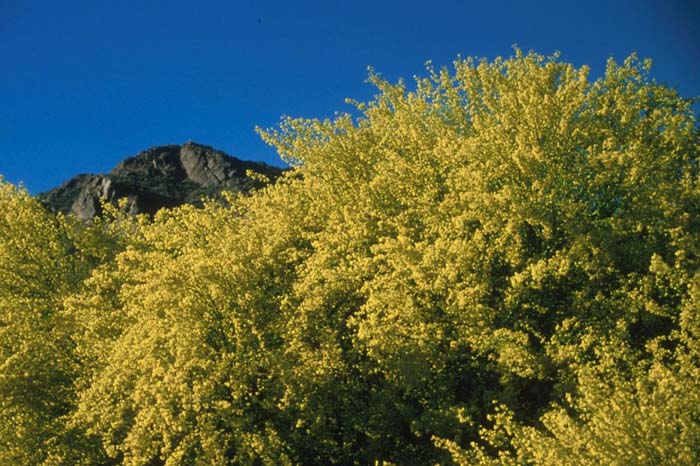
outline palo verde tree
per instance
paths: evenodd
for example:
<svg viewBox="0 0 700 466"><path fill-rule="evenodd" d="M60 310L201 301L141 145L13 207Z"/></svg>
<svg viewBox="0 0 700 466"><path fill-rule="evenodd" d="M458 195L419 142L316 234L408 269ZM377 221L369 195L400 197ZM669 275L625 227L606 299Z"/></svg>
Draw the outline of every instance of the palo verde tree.
<svg viewBox="0 0 700 466"><path fill-rule="evenodd" d="M369 103L355 103L358 116L340 115L333 120L285 119L277 129L260 132L293 167L277 182L246 196L163 212L110 230L115 245L109 258L103 254L79 282L54 298L70 326L60 336L73 346L68 400L60 414L47 464L602 464L697 464L700 453L700 186L700 134L691 101L650 79L648 61L609 62L604 77L591 81L587 69L517 49L514 58L491 60L458 59L453 70L428 68L428 75L409 86L369 75L379 94ZM57 251L56 257L69 257L69 249Z"/></svg>
<svg viewBox="0 0 700 466"><path fill-rule="evenodd" d="M354 414L335 416L359 427L340 431L360 432L358 453L402 464L442 461L430 443L474 452L455 459L489 463L490 453L502 458L512 454L516 461L550 463L548 442L518 440L494 444L479 434L499 416L488 412L492 403L513 413L520 426L546 426L539 434L561 446L558 460L606 462L623 442L629 455L620 460L652 464L665 456L670 462L693 464L697 459L698 416L692 401L699 395L692 376L697 370L693 290L698 268L698 126L689 101L649 78L650 63L632 57L620 65L611 60L604 77L590 83L587 71L551 58L517 52L513 59L492 61L457 60L453 74L444 69L416 82L415 92L371 76L380 91L375 101L357 106L363 115L357 122L344 115L333 121L286 120L280 130L264 134L290 161L297 161L304 180L329 217L292 294L296 319L308 320L310 331L322 334L324 321L333 351L359 383ZM587 437L557 425L567 420L593 432ZM629 413L634 422L623 422L628 410L610 407L617 399L637 408ZM594 445L600 452L586 451L581 445ZM332 364L321 358L317 371Z"/></svg>
<svg viewBox="0 0 700 466"><path fill-rule="evenodd" d="M73 219L50 213L23 189L12 186L0 179L0 464L35 465L45 460L49 451L60 442L67 416L75 405L74 381L83 368L77 356L73 320L65 311L63 300L76 292L94 267L118 252L120 240L110 232L112 228L99 221L88 227Z"/></svg>

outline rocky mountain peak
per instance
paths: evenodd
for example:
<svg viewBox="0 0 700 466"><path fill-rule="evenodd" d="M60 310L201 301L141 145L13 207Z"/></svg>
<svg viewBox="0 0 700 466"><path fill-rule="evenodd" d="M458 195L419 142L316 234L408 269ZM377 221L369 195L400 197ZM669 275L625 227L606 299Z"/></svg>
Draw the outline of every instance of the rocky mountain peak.
<svg viewBox="0 0 700 466"><path fill-rule="evenodd" d="M127 198L127 210L132 214L142 213L153 214L163 207L173 207L187 203L199 204L203 196L216 196L225 190L247 192L260 184L246 175L248 169L274 180L282 173L282 169L257 162L243 161L210 147L190 141L182 145L167 145L154 147L122 161L107 174L90 174L78 175L59 187L41 194L40 198L53 210L73 214L86 221L101 213L100 198L116 204L120 198Z"/></svg>

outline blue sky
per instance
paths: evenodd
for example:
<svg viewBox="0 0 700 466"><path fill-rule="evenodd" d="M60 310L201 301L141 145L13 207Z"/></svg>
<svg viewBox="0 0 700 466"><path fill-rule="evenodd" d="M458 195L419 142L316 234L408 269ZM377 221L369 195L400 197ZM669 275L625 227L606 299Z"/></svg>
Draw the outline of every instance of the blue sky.
<svg viewBox="0 0 700 466"><path fill-rule="evenodd" d="M369 64L390 80L423 73L426 59L439 66L450 64L458 54L491 58L512 55L512 44L547 55L559 49L562 60L591 66L594 74L601 74L608 56L621 60L635 51L654 60L653 75L658 81L677 88L683 96L700 95L700 2L679 0L661 1L638 0L570 2L564 0L534 2L494 0L479 2L443 0L423 1L201 1L0 0L0 173L11 183L23 182L33 194L54 187L78 173L109 171L121 159L155 145L184 143L187 139L211 145L239 158L282 163L254 132L255 126L273 127L283 115L324 118L349 109L343 99L370 100L374 90L365 83Z"/></svg>

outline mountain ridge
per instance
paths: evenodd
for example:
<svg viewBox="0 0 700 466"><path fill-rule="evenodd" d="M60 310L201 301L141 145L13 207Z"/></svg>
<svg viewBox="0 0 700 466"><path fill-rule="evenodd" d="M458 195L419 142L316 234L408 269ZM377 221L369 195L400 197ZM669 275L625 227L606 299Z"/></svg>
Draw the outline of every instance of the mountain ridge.
<svg viewBox="0 0 700 466"><path fill-rule="evenodd" d="M102 213L101 200L105 199L115 205L119 199L126 198L126 210L132 214L153 214L162 208L170 208L185 204L201 205L202 197L216 197L223 191L249 192L253 189L261 187L263 183L254 177L248 176L248 170L274 181L285 170L262 162L244 161L209 146L189 141L181 145L164 145L152 147L122 160L110 172L103 174L79 174L57 187L39 194L39 199L51 210L73 215L86 221Z"/></svg>

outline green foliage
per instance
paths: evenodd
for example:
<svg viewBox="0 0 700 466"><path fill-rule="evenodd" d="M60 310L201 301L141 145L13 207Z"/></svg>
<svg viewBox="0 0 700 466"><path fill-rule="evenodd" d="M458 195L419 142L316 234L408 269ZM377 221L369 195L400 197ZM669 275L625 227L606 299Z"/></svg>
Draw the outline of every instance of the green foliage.
<svg viewBox="0 0 700 466"><path fill-rule="evenodd" d="M380 92L372 102L357 105L360 118L342 115L331 121L285 119L278 129L260 132L295 168L278 181L249 195L159 213L152 221L118 214L87 226L49 215L23 191L2 184L0 267L8 272L0 282L2 366L0 455L3 464L449 464L696 464L700 459L700 248L699 131L690 102L649 78L649 62L609 63L605 76L590 83L587 69L518 50L514 58L493 61L457 60L453 71L428 69L428 78L418 78L414 90L370 76Z"/></svg>

